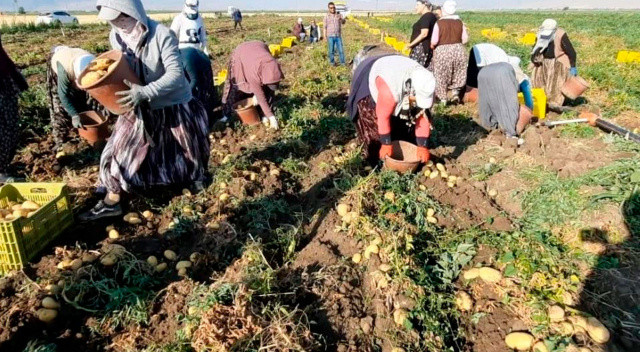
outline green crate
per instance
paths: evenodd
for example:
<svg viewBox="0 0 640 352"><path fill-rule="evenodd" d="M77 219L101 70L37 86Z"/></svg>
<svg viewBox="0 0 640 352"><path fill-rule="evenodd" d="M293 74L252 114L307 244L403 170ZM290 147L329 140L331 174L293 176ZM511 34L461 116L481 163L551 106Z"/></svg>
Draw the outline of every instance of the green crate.
<svg viewBox="0 0 640 352"><path fill-rule="evenodd" d="M0 207L6 208L9 201L31 200L41 206L33 215L27 218L22 217L10 222L0 221L0 275L4 275L13 270L20 270L30 260L66 229L73 224L73 217L72 208L70 204L66 185L62 183L11 183L0 188Z"/></svg>

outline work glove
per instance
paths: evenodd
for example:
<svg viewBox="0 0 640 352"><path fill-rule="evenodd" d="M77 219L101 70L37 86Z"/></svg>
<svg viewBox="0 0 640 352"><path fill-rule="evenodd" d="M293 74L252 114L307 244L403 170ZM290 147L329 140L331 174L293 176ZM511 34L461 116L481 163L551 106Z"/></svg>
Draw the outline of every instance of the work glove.
<svg viewBox="0 0 640 352"><path fill-rule="evenodd" d="M425 147L419 146L417 149L417 157L422 163L426 163L429 161L430 157L430 153L427 147Z"/></svg>
<svg viewBox="0 0 640 352"><path fill-rule="evenodd" d="M573 76L577 76L578 74L577 68L575 67L571 67L570 71L570 75Z"/></svg>
<svg viewBox="0 0 640 352"><path fill-rule="evenodd" d="M274 116L269 116L268 119L269 125L271 129L278 130L279 128L279 124L278 119Z"/></svg>
<svg viewBox="0 0 640 352"><path fill-rule="evenodd" d="M77 129L81 129L85 127L83 125L81 122L80 116L76 115L74 116L72 116L72 126Z"/></svg>
<svg viewBox="0 0 640 352"><path fill-rule="evenodd" d="M143 91L142 86L132 83L127 80L124 80L123 83L132 89L124 91L116 92L115 95L123 97L116 102L129 111L133 110L144 101L150 101L149 97Z"/></svg>
<svg viewBox="0 0 640 352"><path fill-rule="evenodd" d="M392 145L382 145L379 153L379 157L382 161L383 160L387 157L389 157L391 156L393 152L393 148Z"/></svg>

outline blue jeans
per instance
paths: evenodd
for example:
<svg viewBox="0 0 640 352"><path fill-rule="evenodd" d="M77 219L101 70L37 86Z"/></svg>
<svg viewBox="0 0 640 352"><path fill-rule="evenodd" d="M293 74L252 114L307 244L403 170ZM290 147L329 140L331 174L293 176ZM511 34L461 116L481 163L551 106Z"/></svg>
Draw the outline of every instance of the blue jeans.
<svg viewBox="0 0 640 352"><path fill-rule="evenodd" d="M328 37L328 50L329 60L331 64L334 64L334 52L336 45L337 47L340 60L340 63L344 65L345 63L345 58L344 54L342 38L338 36L334 36L332 37Z"/></svg>

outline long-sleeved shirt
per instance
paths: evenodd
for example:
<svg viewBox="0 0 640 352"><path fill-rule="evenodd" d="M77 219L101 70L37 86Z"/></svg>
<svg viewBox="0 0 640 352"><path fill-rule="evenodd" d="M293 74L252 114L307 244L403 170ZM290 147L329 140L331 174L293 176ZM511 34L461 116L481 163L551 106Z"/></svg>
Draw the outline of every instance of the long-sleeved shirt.
<svg viewBox="0 0 640 352"><path fill-rule="evenodd" d="M254 94L257 99L259 104L263 111L267 116L273 116L274 114L262 87L269 85L276 84L285 79L279 63L271 54L267 45L260 41L250 41L239 45L234 51L231 56L230 63L230 82L237 85L240 90L248 94Z"/></svg>
<svg viewBox="0 0 640 352"><path fill-rule="evenodd" d="M341 14L334 14L328 13L324 18L324 28L326 32L326 37L341 37L341 31L342 25L345 21Z"/></svg>
<svg viewBox="0 0 640 352"><path fill-rule="evenodd" d="M369 88L372 98L376 104L376 110L378 130L382 144L391 144L391 117L399 114L402 108L401 102L403 95L406 73L416 69L424 69L420 64L413 60L402 56L393 55L380 58L373 65L369 74ZM421 117L416 122L416 141L419 146L426 146L430 133L430 125L428 119ZM431 90L435 90L435 79L433 77Z"/></svg>
<svg viewBox="0 0 640 352"><path fill-rule="evenodd" d="M199 13L197 19L190 19L183 13L181 13L175 17L170 28L173 33L177 36L179 43L179 48L181 49L191 47L201 50L208 54L207 43L207 34L202 17Z"/></svg>
<svg viewBox="0 0 640 352"><path fill-rule="evenodd" d="M561 38L560 46L569 59L571 67L576 67L577 59L577 55L575 50L573 46L566 33L563 34ZM555 53L555 48L554 41L551 41L546 49L543 53L544 58L551 59L556 57L559 53Z"/></svg>
<svg viewBox="0 0 640 352"><path fill-rule="evenodd" d="M292 30L294 36L299 37L301 33L306 33L306 31L304 25L300 23L296 23L293 28L293 32Z"/></svg>

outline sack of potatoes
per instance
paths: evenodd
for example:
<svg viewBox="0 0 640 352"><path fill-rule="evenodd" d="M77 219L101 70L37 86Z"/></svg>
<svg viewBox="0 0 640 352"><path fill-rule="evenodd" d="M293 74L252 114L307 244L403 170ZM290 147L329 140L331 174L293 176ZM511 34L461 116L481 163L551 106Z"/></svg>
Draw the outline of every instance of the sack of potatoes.
<svg viewBox="0 0 640 352"><path fill-rule="evenodd" d="M82 77L80 81L81 85L85 87L93 84L101 79L106 75L114 70L118 63L109 58L99 58L92 61L89 65L86 73Z"/></svg>
<svg viewBox="0 0 640 352"><path fill-rule="evenodd" d="M21 203L14 201L8 201L5 207L0 206L0 220L6 222L10 222L22 217L30 217L41 207L37 203L28 200Z"/></svg>

